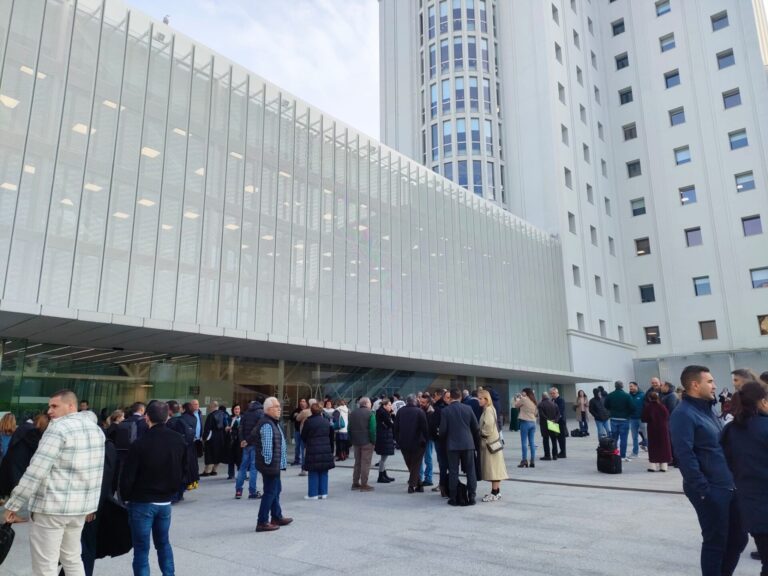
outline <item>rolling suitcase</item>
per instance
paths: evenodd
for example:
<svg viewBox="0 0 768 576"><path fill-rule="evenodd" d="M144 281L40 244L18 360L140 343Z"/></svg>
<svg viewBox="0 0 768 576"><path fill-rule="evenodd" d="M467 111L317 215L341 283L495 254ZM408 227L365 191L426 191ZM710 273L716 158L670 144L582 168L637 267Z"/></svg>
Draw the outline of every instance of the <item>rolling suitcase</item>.
<svg viewBox="0 0 768 576"><path fill-rule="evenodd" d="M599 441L599 445L597 449L597 468L599 472L610 474L622 474L622 462L619 450L616 443L615 439L603 437Z"/></svg>

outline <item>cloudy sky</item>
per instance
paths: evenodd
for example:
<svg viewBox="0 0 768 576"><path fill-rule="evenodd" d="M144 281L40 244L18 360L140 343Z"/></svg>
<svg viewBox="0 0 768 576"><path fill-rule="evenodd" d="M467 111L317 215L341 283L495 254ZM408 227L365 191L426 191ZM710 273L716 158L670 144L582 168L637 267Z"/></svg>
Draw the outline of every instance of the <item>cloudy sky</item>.
<svg viewBox="0 0 768 576"><path fill-rule="evenodd" d="M324 111L374 137L379 135L378 20L378 0L127 0L128 4L159 20L169 14L171 27L202 43Z"/></svg>

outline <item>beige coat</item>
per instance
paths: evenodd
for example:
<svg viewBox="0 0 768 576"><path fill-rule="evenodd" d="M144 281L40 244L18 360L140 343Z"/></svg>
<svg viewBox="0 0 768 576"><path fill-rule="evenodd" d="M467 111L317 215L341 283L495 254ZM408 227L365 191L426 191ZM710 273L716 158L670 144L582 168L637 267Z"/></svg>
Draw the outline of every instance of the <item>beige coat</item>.
<svg viewBox="0 0 768 576"><path fill-rule="evenodd" d="M496 412L493 406L489 406L484 409L479 422L481 440L480 441L481 480L496 481L507 479L508 475L504 459L503 450L492 454L488 451L487 443L492 442L499 438L499 432L497 426Z"/></svg>

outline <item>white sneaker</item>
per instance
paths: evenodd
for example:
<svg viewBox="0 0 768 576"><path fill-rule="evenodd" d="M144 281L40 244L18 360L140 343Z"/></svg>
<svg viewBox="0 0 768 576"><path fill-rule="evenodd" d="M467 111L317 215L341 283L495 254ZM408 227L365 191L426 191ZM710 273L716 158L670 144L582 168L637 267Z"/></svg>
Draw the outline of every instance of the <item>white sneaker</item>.
<svg viewBox="0 0 768 576"><path fill-rule="evenodd" d="M308 500L317 500L321 497L317 496L309 496L307 495L303 497L305 498L303 499Z"/></svg>
<svg viewBox="0 0 768 576"><path fill-rule="evenodd" d="M492 502L497 501L501 499L501 495L499 494L493 495L495 494L486 494L482 499L483 502Z"/></svg>
<svg viewBox="0 0 768 576"><path fill-rule="evenodd" d="M322 495L319 495L318 498L322 500L324 500L328 498L328 495L326 494Z"/></svg>
<svg viewBox="0 0 768 576"><path fill-rule="evenodd" d="M622 460L625 462L629 462L633 461L628 457L626 457Z"/></svg>

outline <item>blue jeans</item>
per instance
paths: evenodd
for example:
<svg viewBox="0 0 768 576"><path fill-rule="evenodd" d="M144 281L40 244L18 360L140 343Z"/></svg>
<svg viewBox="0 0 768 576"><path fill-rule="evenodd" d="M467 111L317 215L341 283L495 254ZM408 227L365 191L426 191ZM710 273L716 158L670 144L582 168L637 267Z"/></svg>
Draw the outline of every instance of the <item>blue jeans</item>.
<svg viewBox="0 0 768 576"><path fill-rule="evenodd" d="M420 466L419 474L422 482L426 482L427 481L432 482L433 474L433 459L432 454L434 443L431 439L427 441L424 457Z"/></svg>
<svg viewBox="0 0 768 576"><path fill-rule="evenodd" d="M612 437L616 440L620 447L620 454L621 458L626 458L629 429L629 421L620 419L611 419L611 423Z"/></svg>
<svg viewBox="0 0 768 576"><path fill-rule="evenodd" d="M611 428L609 420L603 421L596 420L596 424L598 436L599 437L611 436Z"/></svg>
<svg viewBox="0 0 768 576"><path fill-rule="evenodd" d="M328 480L329 474L327 470L322 472L314 471L308 471L308 496L312 497L323 496L328 496Z"/></svg>
<svg viewBox="0 0 768 576"><path fill-rule="evenodd" d="M242 492L246 474L249 473L249 495L256 495L257 487L257 480L258 472L256 468L256 455L255 446L248 445L243 450L241 463L236 480L236 492Z"/></svg>
<svg viewBox="0 0 768 576"><path fill-rule="evenodd" d="M169 539L169 531L171 520L171 505L158 505L150 503L130 502L128 508L129 521L132 537L134 554L133 559L133 572L135 576L150 576L149 560L150 544L150 534L157 552L159 565L163 576L174 576L175 572L173 553Z"/></svg>
<svg viewBox="0 0 768 576"><path fill-rule="evenodd" d="M701 564L702 576L714 576L731 575L737 566L741 553L746 546L748 539L747 534L743 531L735 492L727 489L710 486L709 491L703 500L699 494L683 489L696 512L702 532Z"/></svg>
<svg viewBox="0 0 768 576"><path fill-rule="evenodd" d="M638 440L639 436L639 432L641 427L641 423L640 419L636 418L630 418L630 428L632 440L632 453L635 457L639 455L639 444Z"/></svg>
<svg viewBox="0 0 768 576"><path fill-rule="evenodd" d="M294 435L294 442L295 450L293 463L295 464L302 465L304 460L303 461L304 451L304 443L302 438L299 432L295 430Z"/></svg>
<svg viewBox="0 0 768 576"><path fill-rule="evenodd" d="M280 475L272 476L262 475L263 481L263 494L258 515L258 524L268 524L271 515L273 522L282 518L282 511L280 505L279 498L281 491L281 480Z"/></svg>
<svg viewBox="0 0 768 576"><path fill-rule="evenodd" d="M535 460L535 439L536 423L531 421L524 420L520 420L519 424L520 426L520 432L522 451L522 460L528 460L528 449L530 446L530 451L531 455L530 460Z"/></svg>

